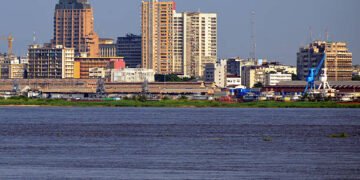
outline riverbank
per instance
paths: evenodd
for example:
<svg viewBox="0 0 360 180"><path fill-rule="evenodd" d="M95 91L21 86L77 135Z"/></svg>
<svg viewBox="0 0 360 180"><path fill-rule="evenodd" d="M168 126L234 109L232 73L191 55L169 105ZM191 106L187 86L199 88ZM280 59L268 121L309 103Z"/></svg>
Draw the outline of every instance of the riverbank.
<svg viewBox="0 0 360 180"><path fill-rule="evenodd" d="M282 102L268 101L260 102L238 103L229 103L213 101L203 101L181 100L173 100L151 101L124 100L118 101L76 101L58 100L36 99L0 99L0 106L30 106L34 107L39 106L49 106L72 107L177 107L192 108L190 107L199 108L213 107L224 108L360 108L360 103L349 103L327 102Z"/></svg>

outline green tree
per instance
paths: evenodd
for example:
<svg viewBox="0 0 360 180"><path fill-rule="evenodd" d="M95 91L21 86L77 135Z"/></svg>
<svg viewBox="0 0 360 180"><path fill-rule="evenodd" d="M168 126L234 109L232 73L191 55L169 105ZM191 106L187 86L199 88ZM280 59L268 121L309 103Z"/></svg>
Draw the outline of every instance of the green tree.
<svg viewBox="0 0 360 180"><path fill-rule="evenodd" d="M360 76L358 75L354 75L356 76L353 76L352 80L355 81L360 81Z"/></svg>
<svg viewBox="0 0 360 180"><path fill-rule="evenodd" d="M254 88L262 88L263 86L264 85L260 82L256 82L258 83L254 84Z"/></svg>

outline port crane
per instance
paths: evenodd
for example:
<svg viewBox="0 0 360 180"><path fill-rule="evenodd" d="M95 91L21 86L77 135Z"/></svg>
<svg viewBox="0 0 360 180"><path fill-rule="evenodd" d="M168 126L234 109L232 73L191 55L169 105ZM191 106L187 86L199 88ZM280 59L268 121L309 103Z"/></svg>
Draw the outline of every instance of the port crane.
<svg viewBox="0 0 360 180"><path fill-rule="evenodd" d="M331 88L328 82L327 73L327 68L322 68L325 62L327 55L324 53L323 57L320 62L316 68L311 68L309 69L309 73L306 79L307 83L304 93L310 95L319 94L323 97L333 96L332 93L335 93L335 90ZM317 89L316 86L315 81L321 71L322 71L322 74L320 76L320 81L321 83Z"/></svg>
<svg viewBox="0 0 360 180"><path fill-rule="evenodd" d="M14 37L11 35L7 36L8 37L4 36L1 36L0 39L2 40L6 40L8 43L8 50L7 54L9 55L13 54L13 45Z"/></svg>

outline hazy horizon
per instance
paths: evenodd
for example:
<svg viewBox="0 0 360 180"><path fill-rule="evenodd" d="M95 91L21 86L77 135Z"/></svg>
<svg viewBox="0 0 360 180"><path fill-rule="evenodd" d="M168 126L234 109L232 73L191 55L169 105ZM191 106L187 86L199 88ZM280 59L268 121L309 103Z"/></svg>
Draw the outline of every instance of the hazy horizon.
<svg viewBox="0 0 360 180"><path fill-rule="evenodd" d="M280 61L279 62L296 65L296 53L300 47L310 42L310 26L313 33L313 39L325 39L325 30L329 30L329 41L346 41L350 50L353 54L353 64L360 64L360 22L355 18L360 16L360 12L356 10L360 5L360 0L348 0L344 1L336 0L304 0L300 1L288 0L223 0L219 1L213 0L177 0L177 12L190 11L213 12L218 13L219 28L218 37L218 44L219 58L225 58L239 56L245 58L249 56L251 45L251 12L256 11L257 57ZM0 10L0 36L6 36L11 33L15 37L14 46L14 52L18 55L26 55L28 45L32 43L33 32L36 32L38 43L49 42L52 37L53 29L53 16L56 0L47 1L41 0L13 0L1 3ZM104 1L96 0L89 0L94 9L95 29L100 37L115 38L129 33L140 34L140 10L141 0L108 0ZM7 52L7 41L0 40L0 52Z"/></svg>

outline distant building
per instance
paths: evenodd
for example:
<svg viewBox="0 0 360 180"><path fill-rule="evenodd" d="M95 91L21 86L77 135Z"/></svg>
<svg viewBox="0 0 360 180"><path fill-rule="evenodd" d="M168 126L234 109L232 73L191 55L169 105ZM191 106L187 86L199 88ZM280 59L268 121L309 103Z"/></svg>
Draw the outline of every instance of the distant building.
<svg viewBox="0 0 360 180"><path fill-rule="evenodd" d="M0 79L9 79L10 64L8 64L0 63Z"/></svg>
<svg viewBox="0 0 360 180"><path fill-rule="evenodd" d="M9 73L10 59L8 55L6 54L1 54L0 52L0 79L9 79Z"/></svg>
<svg viewBox="0 0 360 180"><path fill-rule="evenodd" d="M125 57L124 58L124 60L128 68L137 68L141 67L142 45L141 47L142 40L141 36L130 34L129 34L124 37L118 37L117 42L117 56Z"/></svg>
<svg viewBox="0 0 360 180"><path fill-rule="evenodd" d="M116 54L116 45L113 39L105 38L100 38L99 43L100 56L103 57L114 57L118 56Z"/></svg>
<svg viewBox="0 0 360 180"><path fill-rule="evenodd" d="M62 79L73 78L74 70L74 48L63 48L60 44L53 48L49 47L45 47L40 45L31 45L28 50L29 62L28 67L27 78L32 79Z"/></svg>
<svg viewBox="0 0 360 180"><path fill-rule="evenodd" d="M173 71L178 74L182 74L185 76L202 77L205 69L205 64L212 63L216 63L217 57L217 13L185 12L183 13L174 13L174 17L173 24L174 28L173 43L174 51L173 58Z"/></svg>
<svg viewBox="0 0 360 180"><path fill-rule="evenodd" d="M142 67L148 69L153 69L158 74L170 74L174 73L173 62L173 21L174 11L176 7L175 2L171 1L145 0L147 1L142 1L142 12L141 10L142 18L141 28L142 30Z"/></svg>
<svg viewBox="0 0 360 180"><path fill-rule="evenodd" d="M226 87L227 79L227 71L226 60L220 60L220 61L214 64L210 63L205 65L205 73L204 71L205 77L205 81L210 82L216 82L214 83L218 86L216 87L224 88Z"/></svg>
<svg viewBox="0 0 360 180"><path fill-rule="evenodd" d="M111 77L112 82L135 83L144 82L146 81L151 82L155 82L155 71L150 69L136 68L126 68L124 69L116 70L112 70Z"/></svg>
<svg viewBox="0 0 360 180"><path fill-rule="evenodd" d="M288 81L292 81L292 74L283 74L280 72L276 73L267 73L266 76L266 80L264 85L267 86L274 86L281 82Z"/></svg>
<svg viewBox="0 0 360 180"><path fill-rule="evenodd" d="M277 73L288 74L292 77L292 74L296 74L296 68L292 66L284 65L281 64L277 62L263 62L263 64L262 65L248 66L243 66L242 69L242 76L241 74L242 85L246 86L246 87L250 88L254 87L255 84L260 83L263 85L267 84L266 83L266 75L269 74L275 74Z"/></svg>
<svg viewBox="0 0 360 180"><path fill-rule="evenodd" d="M258 64L258 61L249 59L234 58L230 58L228 59L227 60L227 74L230 76L234 76L241 77L241 71L243 66L254 66Z"/></svg>
<svg viewBox="0 0 360 180"><path fill-rule="evenodd" d="M114 69L120 69L125 68L125 63L122 57L115 57L117 58L111 57L78 57L80 58L75 58L74 71L74 78L79 79L84 79L95 78L94 76L90 77L90 70L94 68Z"/></svg>
<svg viewBox="0 0 360 180"><path fill-rule="evenodd" d="M155 70L157 74L176 74L190 77L190 76L203 78L204 76L205 64L211 63L215 63L217 59L217 13L211 13L190 12L178 13L176 11L176 5L174 1L162 1L144 0L142 3L142 67Z"/></svg>
<svg viewBox="0 0 360 180"><path fill-rule="evenodd" d="M226 86L229 87L236 87L242 85L241 82L241 78L236 76L227 76L227 81Z"/></svg>
<svg viewBox="0 0 360 180"><path fill-rule="evenodd" d="M25 72L26 64L12 64L10 65L9 78L12 79L23 79L25 75Z"/></svg>
<svg viewBox="0 0 360 180"><path fill-rule="evenodd" d="M316 68L320 62L326 52L326 60L323 67L327 68L327 75L329 81L351 81L352 77L352 53L348 49L346 43L342 42L332 42L318 41L314 41L314 42L304 47L301 47L297 55L297 73L300 80L305 80L308 75L310 68Z"/></svg>
<svg viewBox="0 0 360 180"><path fill-rule="evenodd" d="M54 36L52 40L52 46L61 45L67 48L74 48L76 56L79 56L84 53L88 56L99 56L99 40L98 36L94 30L94 23L93 10L88 0L59 0L59 1L55 8L54 23Z"/></svg>
<svg viewBox="0 0 360 180"><path fill-rule="evenodd" d="M360 76L360 65L354 65L353 68L353 76Z"/></svg>
<svg viewBox="0 0 360 180"><path fill-rule="evenodd" d="M110 71L110 69L102 68L90 68L89 71L89 78L91 79L106 78L107 76L107 71Z"/></svg>

